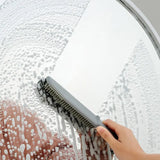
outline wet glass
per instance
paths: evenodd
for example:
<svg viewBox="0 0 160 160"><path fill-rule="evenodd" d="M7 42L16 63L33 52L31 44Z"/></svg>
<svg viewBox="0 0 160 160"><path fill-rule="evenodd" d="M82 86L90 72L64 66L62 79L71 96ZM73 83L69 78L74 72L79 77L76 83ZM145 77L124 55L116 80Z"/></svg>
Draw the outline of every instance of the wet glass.
<svg viewBox="0 0 160 160"><path fill-rule="evenodd" d="M110 118L132 129L136 137L145 151L152 153L160 150L160 132L159 130L160 118L159 108L160 104L160 62L157 54L150 40L142 28L134 18L116 1L103 0L99 1L78 0L74 1L56 0L26 0L22 1L18 0L14 1L5 0L0 2L0 101L1 117L0 142L1 150L0 155L3 159L12 158L23 159L56 159L57 156L61 159L86 159L86 146L84 137L79 138L78 134L73 127L56 113L45 103L41 101L36 91L36 84L42 77L51 76L89 109L96 114L99 115L102 120ZM103 159L100 154L94 153L92 147L92 151L95 155L96 159ZM83 149L81 150L81 140Z"/></svg>

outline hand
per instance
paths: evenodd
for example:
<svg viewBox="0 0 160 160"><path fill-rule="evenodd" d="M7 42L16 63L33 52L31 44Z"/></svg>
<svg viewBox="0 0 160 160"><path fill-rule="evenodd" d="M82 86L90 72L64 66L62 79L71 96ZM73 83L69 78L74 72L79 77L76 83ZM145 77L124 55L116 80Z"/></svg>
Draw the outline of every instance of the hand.
<svg viewBox="0 0 160 160"><path fill-rule="evenodd" d="M97 127L97 131L100 135L110 146L113 150L115 154L119 160L141 160L145 159L146 155L144 151L142 149L138 143L138 142L134 136L131 130L123 126L118 124L115 122L111 120L107 120L103 122L107 127L111 129L117 134L118 138L118 140L116 140L108 130L101 126Z"/></svg>

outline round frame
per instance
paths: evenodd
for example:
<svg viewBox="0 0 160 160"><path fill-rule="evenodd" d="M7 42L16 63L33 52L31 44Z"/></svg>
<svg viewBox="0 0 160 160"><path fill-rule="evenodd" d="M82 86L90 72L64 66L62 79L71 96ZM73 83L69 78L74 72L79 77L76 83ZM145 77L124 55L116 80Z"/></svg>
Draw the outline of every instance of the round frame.
<svg viewBox="0 0 160 160"><path fill-rule="evenodd" d="M152 43L154 46L156 50L159 57L160 59L160 37L154 27L151 23L150 21L138 7L130 0L116 0L122 5L131 13L143 28L152 42Z"/></svg>

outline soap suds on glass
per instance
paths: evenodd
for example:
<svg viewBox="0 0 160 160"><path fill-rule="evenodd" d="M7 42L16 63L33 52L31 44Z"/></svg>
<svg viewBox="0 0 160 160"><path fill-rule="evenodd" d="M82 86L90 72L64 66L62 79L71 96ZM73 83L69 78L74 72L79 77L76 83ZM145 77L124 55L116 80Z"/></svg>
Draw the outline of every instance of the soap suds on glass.
<svg viewBox="0 0 160 160"><path fill-rule="evenodd" d="M18 0L13 1L7 0L2 4L0 6L0 76L0 82L2 87L0 89L0 107L1 114L0 135L1 139L0 143L1 147L0 157L3 159L79 159L86 159L88 146L92 146L92 143L89 136L85 136L82 140L71 124L66 123L63 118L59 117L49 106L40 101L35 90L38 80L51 74L54 70L57 61L68 41L74 29L88 4L88 0L65 1L53 0L29 0L22 1ZM100 152L98 148L91 147L91 159L96 156L96 159L100 159ZM83 154L81 154L81 140L85 147L87 142L86 150L83 146ZM95 147L97 142L94 142Z"/></svg>
<svg viewBox="0 0 160 160"><path fill-rule="evenodd" d="M3 159L38 159L42 158L47 159L65 159L76 159L80 156L78 145L74 143L70 144L78 138L77 132L72 141L72 136L75 131L71 126L62 120L62 127L61 124L61 120L49 106L40 102L35 90L38 80L52 73L57 61L68 41L74 29L88 4L89 0L71 0L67 1L51 0L26 0L22 1L18 0L13 1L7 0L0 4L0 82L1 86L0 91L1 122L0 127L0 144L1 148L0 157Z"/></svg>
<svg viewBox="0 0 160 160"><path fill-rule="evenodd" d="M108 146L100 137L94 136L93 132L91 137L89 134L79 136L73 127L62 118L57 115L48 105L40 101L35 90L38 80L51 74L55 67L57 61L68 41L74 29L88 4L89 0L70 0L66 1L56 0L13 0L15 1L5 0L0 6L0 98L0 158L3 159L84 159L111 159L112 155ZM159 130L160 118L159 111L160 91L156 73L144 44L140 42L135 49L134 53L122 72L115 84L106 101L102 106L99 115L101 115L102 119L111 118L124 125L133 129L136 136L146 151L151 152L155 152L160 150L160 139ZM83 147L81 151L81 143Z"/></svg>
<svg viewBox="0 0 160 160"><path fill-rule="evenodd" d="M130 58L128 62L117 79L111 91L108 95L106 102L102 104L99 114L103 120L107 118L110 118L127 127L132 129L133 132L140 143L140 144L145 151L149 153L158 153L160 149L160 130L159 126L160 122L160 114L159 110L160 104L160 72L155 69L160 67L160 63L155 64L155 60L151 59L153 57L157 58L155 53L150 53L142 39L135 48L133 53Z"/></svg>

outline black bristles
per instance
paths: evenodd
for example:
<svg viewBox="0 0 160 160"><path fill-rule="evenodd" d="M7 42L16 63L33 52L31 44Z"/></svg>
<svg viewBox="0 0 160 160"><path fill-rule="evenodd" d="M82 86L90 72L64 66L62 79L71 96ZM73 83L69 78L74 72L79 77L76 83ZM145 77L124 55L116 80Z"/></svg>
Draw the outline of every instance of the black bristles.
<svg viewBox="0 0 160 160"><path fill-rule="evenodd" d="M66 120L71 122L76 129L82 132L85 132L86 130L86 128L94 128L94 126L84 117L79 113L71 106L58 94L56 90L49 85L46 80L47 79L43 79L39 81L37 85L37 89L40 96L41 97L43 98L43 101L46 101L48 105L49 105L55 109L57 113L58 113L66 119Z"/></svg>

